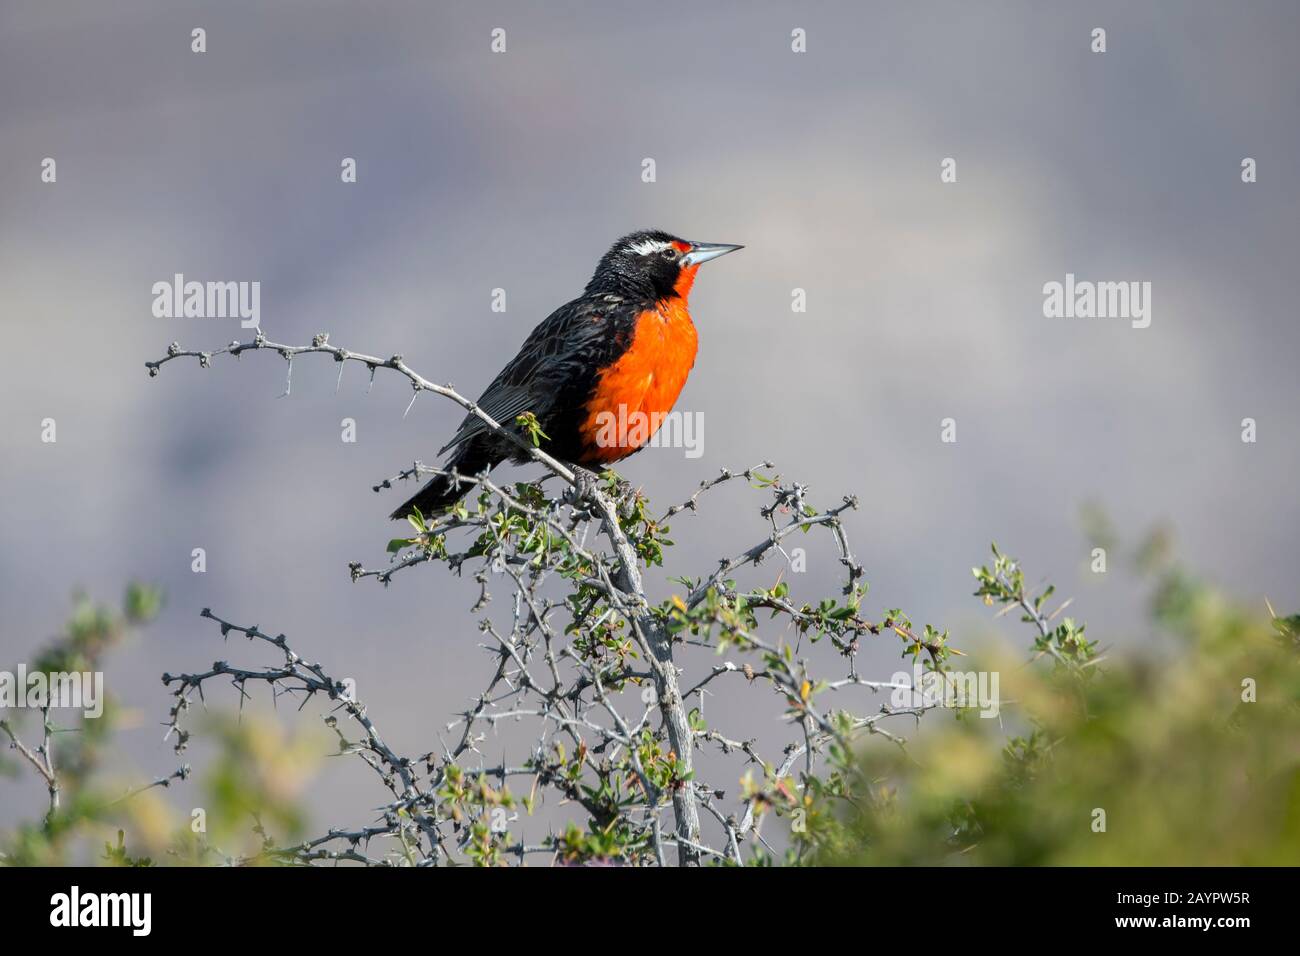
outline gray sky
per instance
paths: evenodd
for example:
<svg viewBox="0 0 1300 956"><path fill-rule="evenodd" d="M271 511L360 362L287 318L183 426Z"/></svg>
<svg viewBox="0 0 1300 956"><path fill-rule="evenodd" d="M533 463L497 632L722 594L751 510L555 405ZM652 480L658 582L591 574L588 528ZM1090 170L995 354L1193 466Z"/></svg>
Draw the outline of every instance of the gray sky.
<svg viewBox="0 0 1300 956"><path fill-rule="evenodd" d="M336 396L333 362L301 360L283 400L284 363L260 354L204 372L174 363L151 381L142 367L171 341L209 349L246 334L234 320L154 318L151 284L172 277L261 281L262 327L273 340L304 343L320 330L348 349L404 356L425 375L476 395L540 319L580 291L601 253L617 235L646 225L748 248L702 269L691 303L702 347L679 407L705 417L704 456L646 450L621 469L665 505L719 470L769 458L826 504L855 492L863 503L848 525L872 586L871 613L896 605L970 643L993 626L969 593L992 538L1076 600L1073 610L1104 641L1142 638L1141 604L1119 575L1090 575L1080 504L1102 504L1128 539L1168 521L1189 564L1251 602L1293 600L1299 526L1295 296L1300 14L1293 3L965 3L457 3L6 3L0 6L0 314L8 359L0 385L0 660L22 661L61 625L74 585L113 601L129 578L161 583L169 598L164 617L113 661L109 688L137 711L123 753L143 775L174 765L157 727L169 704L157 676L230 656L198 609L291 635L306 652L353 677L391 743L418 753L489 668L468 616L474 585L422 568L386 589L347 581L348 561L380 562L396 497L372 495L370 485L439 447L460 416L426 395L403 420L409 388L350 367ZM761 537L757 494L734 491L676 526L678 573L696 574ZM1086 280L1151 282L1152 321L1044 318L1042 286L1069 273ZM315 807L319 824L352 822L377 799L371 779L334 761ZM767 698L724 705L729 731L777 727ZM802 597L827 592L838 566L822 552L795 586ZM3 782L4 806L32 813L41 792ZM886 641L866 658L885 675L896 667L898 646ZM358 159L359 183L340 183L342 157ZM508 53L489 53L491 28L507 30ZM207 29L208 52L190 53L192 27ZM1090 53L1090 30L1107 29L1107 53ZM341 418L356 418L358 442L340 442ZM57 184L40 182L42 158L57 159ZM190 573L192 548L206 548L208 572ZM1258 160L1258 183L1240 182L1245 156ZM943 158L957 159L957 183L939 182ZM940 420L956 419L957 443L940 442ZM489 310L494 287L507 289L508 312ZM45 417L57 420L57 444L39 441ZM807 53L790 52L793 28L807 30ZM1258 442L1240 441L1244 417L1258 422ZM641 182L642 158L656 159L657 182ZM807 313L791 312L793 288L806 289Z"/></svg>

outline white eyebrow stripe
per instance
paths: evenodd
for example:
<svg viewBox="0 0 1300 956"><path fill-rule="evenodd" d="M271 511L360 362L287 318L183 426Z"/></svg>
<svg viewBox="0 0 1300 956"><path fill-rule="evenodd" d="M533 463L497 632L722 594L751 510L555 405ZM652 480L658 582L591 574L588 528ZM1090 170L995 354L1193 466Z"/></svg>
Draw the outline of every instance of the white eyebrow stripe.
<svg viewBox="0 0 1300 956"><path fill-rule="evenodd" d="M662 251L670 248L670 243L662 240L644 239L630 245L629 248L631 252L640 255L645 255Z"/></svg>

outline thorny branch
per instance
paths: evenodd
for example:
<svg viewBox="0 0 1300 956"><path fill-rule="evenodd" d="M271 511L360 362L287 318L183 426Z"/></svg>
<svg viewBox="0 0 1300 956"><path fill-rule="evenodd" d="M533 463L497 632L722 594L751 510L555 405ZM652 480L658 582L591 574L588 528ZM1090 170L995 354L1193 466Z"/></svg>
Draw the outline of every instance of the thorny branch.
<svg viewBox="0 0 1300 956"><path fill-rule="evenodd" d="M611 471L597 477L553 459L513 423L498 423L448 385L438 385L415 372L397 355L384 359L330 345L324 333L304 347L269 342L259 330L254 339L207 353L170 346L163 358L146 364L151 376L172 360L192 356L206 369L216 356L271 350L291 365L296 356L317 353L347 362L396 371L411 383L415 397L425 390L449 399L516 443L548 473L541 481L502 486L485 475L458 475L470 492L465 502L438 518L412 517L409 537L393 540L386 568L350 567L353 580L373 578L388 586L398 572L424 563L442 563L459 575L470 569L480 594L473 608L494 665L486 686L447 728L455 741L413 759L392 752L361 703L320 664L303 659L286 639L203 612L227 636L233 632L279 653L275 665L249 669L218 660L206 671L162 677L174 697L167 732L181 751L189 740L183 717L212 680L230 680L243 703L249 683L269 685L273 694L326 700L341 752L358 756L379 776L389 796L372 825L332 830L317 839L267 852L285 862L349 861L362 864L434 865L466 858L479 863L521 862L538 853L566 863L599 861L662 865L671 846L679 864L744 863L744 843L774 851L759 831L764 816L799 812L818 759L829 752L841 773L857 736L874 732L902 746L900 737L878 725L887 717L919 717L927 707L889 708L867 715L823 708L819 695L895 688L894 684L860 678L855 661L863 639L892 629L904 642L905 653L924 654L930 667L941 670L949 652L945 633L915 634L901 612L891 611L877 624L863 618L864 572L851 551L842 516L857 505L852 497L821 511L808 502L806 487L765 473L771 463L706 479L691 497L653 518L645 498ZM736 478L770 496L759 512L768 529L762 539L697 579L679 578L687 595L655 603L648 596L642 569L663 564L671 517L698 510L702 495ZM737 678L772 689L796 735L776 762L762 757L756 739L733 740L704 721L705 699L715 681ZM740 588L733 576L784 550L793 533L828 532L845 575L840 598L800 604L780 577L772 587ZM511 834L509 824L534 811L547 791L582 810L587 822L529 843ZM740 753L762 778L747 777L730 813L726 789L712 786L697 773L696 751L712 742L724 755ZM537 729L526 758L489 764L482 746L499 725L527 722ZM823 637L848 668L844 677L829 681L813 678L803 638L816 645ZM707 665L682 691L684 655L695 650L745 658ZM374 486L375 492L441 472L417 462ZM774 640L760 636L758 611L784 620L787 633ZM509 582L505 620L493 619L492 579ZM699 820L703 810L723 841L713 847ZM547 497L546 479L558 477L565 491ZM378 839L388 846L378 857L367 848ZM527 787L527 797L514 794L512 779ZM359 727L359 739L349 739L347 726ZM593 528L609 543L600 549ZM671 827L661 819L671 805Z"/></svg>
<svg viewBox="0 0 1300 956"><path fill-rule="evenodd" d="M49 707L43 707L41 711L43 730L43 742L35 751L22 742L8 721L0 720L0 727L10 739L10 745L34 768L45 783L49 794L49 807L47 815L47 822L59 810L61 788L53 762L52 739L52 727L50 721Z"/></svg>

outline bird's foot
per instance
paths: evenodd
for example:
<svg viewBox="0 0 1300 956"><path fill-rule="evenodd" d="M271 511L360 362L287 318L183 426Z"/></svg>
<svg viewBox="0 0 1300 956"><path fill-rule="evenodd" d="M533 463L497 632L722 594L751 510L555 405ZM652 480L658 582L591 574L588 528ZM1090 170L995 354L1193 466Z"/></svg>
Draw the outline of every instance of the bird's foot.
<svg viewBox="0 0 1300 956"><path fill-rule="evenodd" d="M581 466L570 464L570 468L574 475L574 482L570 494L573 504L580 504L585 501L595 503L595 493L599 490L601 480L599 475Z"/></svg>

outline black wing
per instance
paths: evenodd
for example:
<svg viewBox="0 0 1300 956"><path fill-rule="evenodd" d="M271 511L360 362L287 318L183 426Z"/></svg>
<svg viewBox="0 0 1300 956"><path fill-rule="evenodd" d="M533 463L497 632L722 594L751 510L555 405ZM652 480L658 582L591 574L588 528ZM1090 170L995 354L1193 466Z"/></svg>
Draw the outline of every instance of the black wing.
<svg viewBox="0 0 1300 956"><path fill-rule="evenodd" d="M609 357L620 352L619 344L629 336L639 309L629 307L623 298L612 294L583 295L556 310L532 331L514 359L507 364L478 399L477 406L501 425L512 425L518 415L531 411L537 416L543 428L562 398L587 389ZM465 417L454 437L439 451L440 455L487 431L487 425L474 414Z"/></svg>

